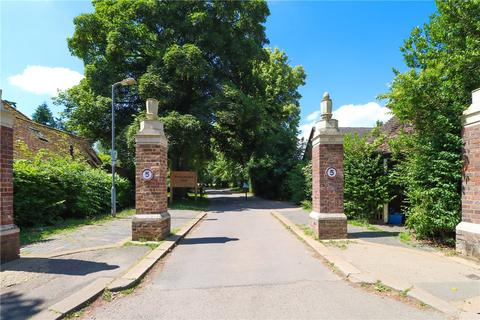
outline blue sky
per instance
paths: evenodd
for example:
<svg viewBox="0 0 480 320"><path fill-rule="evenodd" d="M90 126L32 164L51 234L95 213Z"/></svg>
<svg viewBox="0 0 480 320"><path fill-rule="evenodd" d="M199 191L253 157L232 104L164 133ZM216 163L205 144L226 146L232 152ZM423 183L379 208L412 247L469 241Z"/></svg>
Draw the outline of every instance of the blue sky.
<svg viewBox="0 0 480 320"><path fill-rule="evenodd" d="M292 65L302 65L307 73L306 85L300 89L302 114L301 129L306 132L318 117L319 104L324 91L329 91L341 126L362 126L373 125L377 119L386 120L389 116L381 101L376 101L376 95L388 91L388 83L393 79L392 68L405 69L399 48L413 27L424 24L435 10L434 2L388 1L353 2L275 1L269 3L271 13L266 25L267 35L270 40L270 46L285 50ZM0 86L3 90L3 98L17 103L19 110L30 116L38 105L45 101L50 104L55 113L61 111L50 100L57 87L68 87L78 82L83 72L83 62L69 54L66 39L73 34L73 18L79 14L93 11L90 1L0 1L0 40Z"/></svg>

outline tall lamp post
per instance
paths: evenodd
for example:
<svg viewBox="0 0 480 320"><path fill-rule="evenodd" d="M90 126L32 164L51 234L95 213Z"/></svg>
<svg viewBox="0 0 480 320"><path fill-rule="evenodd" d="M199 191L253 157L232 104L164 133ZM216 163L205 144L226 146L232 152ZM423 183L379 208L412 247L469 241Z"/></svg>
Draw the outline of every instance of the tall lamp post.
<svg viewBox="0 0 480 320"><path fill-rule="evenodd" d="M136 80L132 78L127 78L123 80L112 85L112 102L111 107L112 119L111 117L112 125L111 151L111 167L112 175L111 198L111 212L114 217L116 214L116 197L115 174L115 169L117 154L115 148L115 89L119 86L130 86L136 84Z"/></svg>

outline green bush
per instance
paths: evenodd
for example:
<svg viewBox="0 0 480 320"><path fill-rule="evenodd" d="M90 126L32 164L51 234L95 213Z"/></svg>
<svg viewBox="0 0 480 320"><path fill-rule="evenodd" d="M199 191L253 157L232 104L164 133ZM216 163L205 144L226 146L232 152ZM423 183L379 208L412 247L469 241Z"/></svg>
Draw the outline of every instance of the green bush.
<svg viewBox="0 0 480 320"><path fill-rule="evenodd" d="M13 165L14 177L14 199L15 223L20 226L29 226L54 224L59 220L70 217L83 218L104 214L109 211L110 201L111 175L99 169L92 168L87 164L58 157L50 157L46 159L40 154L31 160L16 160ZM121 208L129 205L131 201L131 187L128 180L118 176L116 186L118 207Z"/></svg>
<svg viewBox="0 0 480 320"><path fill-rule="evenodd" d="M302 162L297 163L288 173L286 178L285 191L287 193L289 200L297 204L299 204L306 200L311 200L311 191L312 185L311 176L311 162Z"/></svg>
<svg viewBox="0 0 480 320"><path fill-rule="evenodd" d="M378 152L378 147L383 141L381 137L377 137L373 143L369 143L366 138L360 138L356 133L354 136L346 135L344 139L344 201L345 213L349 219L356 219L367 220L371 219L382 210L383 204L390 201L389 192L389 180L383 165L383 160L381 156Z"/></svg>

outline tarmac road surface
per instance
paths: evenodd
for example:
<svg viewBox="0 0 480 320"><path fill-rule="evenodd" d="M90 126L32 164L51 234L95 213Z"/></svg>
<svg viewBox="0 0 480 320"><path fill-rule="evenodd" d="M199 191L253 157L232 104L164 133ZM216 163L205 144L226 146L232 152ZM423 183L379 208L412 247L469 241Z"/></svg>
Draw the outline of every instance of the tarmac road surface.
<svg viewBox="0 0 480 320"><path fill-rule="evenodd" d="M445 319L444 315L429 309L423 310L391 298L380 296L352 286L333 273L312 251L270 215L270 210L279 203L253 198L244 201L243 194L220 193L210 194L211 204L207 217L173 251L167 258L164 267L155 269L142 286L129 295L98 305L84 314L84 319L383 319Z"/></svg>

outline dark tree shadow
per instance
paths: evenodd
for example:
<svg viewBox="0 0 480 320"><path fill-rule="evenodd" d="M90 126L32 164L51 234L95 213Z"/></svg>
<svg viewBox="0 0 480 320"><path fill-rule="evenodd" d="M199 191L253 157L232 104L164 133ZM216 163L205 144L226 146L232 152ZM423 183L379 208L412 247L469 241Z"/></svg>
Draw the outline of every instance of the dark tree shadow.
<svg viewBox="0 0 480 320"><path fill-rule="evenodd" d="M240 240L238 238L220 237L206 237L202 238L187 238L183 239L180 243L180 245L204 244L214 244L212 243L224 244L231 241L236 241Z"/></svg>
<svg viewBox="0 0 480 320"><path fill-rule="evenodd" d="M14 292L8 292L0 295L0 318L3 319L15 320L18 319L26 319L37 313L41 311L40 307L44 300L38 299L26 299L22 297L22 294Z"/></svg>
<svg viewBox="0 0 480 320"><path fill-rule="evenodd" d="M210 202L209 211L213 212L236 211L243 211L251 209L262 209L266 210L273 209L298 209L298 206L284 202L264 199L258 198L254 196L250 196L246 199L243 197L215 196L209 198Z"/></svg>
<svg viewBox="0 0 480 320"><path fill-rule="evenodd" d="M1 271L9 270L10 271L21 271L39 273L55 274L74 275L85 275L101 271L110 270L119 268L119 265L111 265L107 263L74 259L51 258L20 257L22 258L1 265Z"/></svg>
<svg viewBox="0 0 480 320"><path fill-rule="evenodd" d="M171 220L191 220L195 218L181 217L171 217ZM216 218L206 218L202 219L202 221L214 221L219 219Z"/></svg>
<svg viewBox="0 0 480 320"><path fill-rule="evenodd" d="M348 234L348 238L356 239L365 238L372 238L393 237L397 237L399 234L399 232L378 231L377 231L363 231L359 232L349 232Z"/></svg>
<svg viewBox="0 0 480 320"><path fill-rule="evenodd" d="M215 195L220 194L231 195L232 193L231 191L227 190L221 190L210 189L206 190L207 195L208 194L212 194Z"/></svg>

